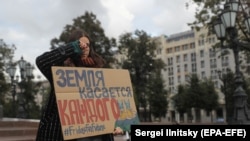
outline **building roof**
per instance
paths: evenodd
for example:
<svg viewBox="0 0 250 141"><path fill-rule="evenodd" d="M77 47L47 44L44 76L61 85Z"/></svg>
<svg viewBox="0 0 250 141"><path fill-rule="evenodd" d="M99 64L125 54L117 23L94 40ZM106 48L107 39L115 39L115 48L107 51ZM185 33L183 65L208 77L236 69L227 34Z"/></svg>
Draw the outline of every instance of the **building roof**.
<svg viewBox="0 0 250 141"><path fill-rule="evenodd" d="M188 38L193 38L194 36L194 31L190 30L187 31L178 33L170 35L167 39L167 42L177 41Z"/></svg>

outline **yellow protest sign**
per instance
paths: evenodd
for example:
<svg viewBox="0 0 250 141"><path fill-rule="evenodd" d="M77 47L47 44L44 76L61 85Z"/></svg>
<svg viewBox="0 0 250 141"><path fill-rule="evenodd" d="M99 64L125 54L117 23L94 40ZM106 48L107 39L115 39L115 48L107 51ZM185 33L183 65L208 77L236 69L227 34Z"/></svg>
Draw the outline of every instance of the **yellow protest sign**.
<svg viewBox="0 0 250 141"><path fill-rule="evenodd" d="M118 126L125 130L130 130L130 124L136 124L139 122L137 113L134 101L133 91L129 74L128 70L118 69L106 69L71 67L52 67L53 79L56 96L56 98L60 119L62 128L62 132L65 140L85 137L92 136L109 133L113 132L115 127Z"/></svg>

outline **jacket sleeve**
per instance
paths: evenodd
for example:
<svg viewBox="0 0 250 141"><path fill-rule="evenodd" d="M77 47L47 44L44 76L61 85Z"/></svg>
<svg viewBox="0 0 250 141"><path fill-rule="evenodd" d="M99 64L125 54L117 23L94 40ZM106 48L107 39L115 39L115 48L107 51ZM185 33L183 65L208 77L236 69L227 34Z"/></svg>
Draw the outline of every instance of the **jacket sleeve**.
<svg viewBox="0 0 250 141"><path fill-rule="evenodd" d="M51 82L52 82L52 74L51 67L54 66L62 66L63 64L63 62L66 58L76 56L76 53L74 53L74 48L70 45L65 45L67 46L62 46L50 51L44 53L36 58L36 64L38 68L45 77Z"/></svg>

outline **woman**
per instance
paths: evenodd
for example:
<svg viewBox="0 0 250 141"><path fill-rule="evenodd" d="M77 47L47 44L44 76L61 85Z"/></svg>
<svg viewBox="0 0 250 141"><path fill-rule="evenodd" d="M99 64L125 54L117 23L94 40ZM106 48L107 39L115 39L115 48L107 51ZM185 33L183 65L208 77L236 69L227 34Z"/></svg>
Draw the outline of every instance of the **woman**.
<svg viewBox="0 0 250 141"><path fill-rule="evenodd" d="M100 68L105 64L105 60L95 52L91 46L90 38L84 31L80 30L75 30L72 34L69 39L67 46L63 46L51 51L43 53L42 55L38 56L36 60L36 64L39 69L48 80L50 82L51 90L49 97L41 118L38 129L36 140L39 141L63 141L63 137L60 122L56 101L55 91L54 91L52 75L51 66L66 66L81 67L85 67ZM76 141L113 141L113 134L106 134L97 136L84 138L80 139L76 139Z"/></svg>

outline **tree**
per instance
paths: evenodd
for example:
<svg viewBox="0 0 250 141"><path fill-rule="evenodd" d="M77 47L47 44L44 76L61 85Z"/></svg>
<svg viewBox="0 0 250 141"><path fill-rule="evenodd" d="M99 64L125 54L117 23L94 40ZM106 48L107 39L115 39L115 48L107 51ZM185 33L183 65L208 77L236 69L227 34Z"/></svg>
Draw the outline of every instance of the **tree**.
<svg viewBox="0 0 250 141"><path fill-rule="evenodd" d="M1 69L0 74L0 89L1 87L0 96L0 105L4 103L5 102L4 98L5 100L5 95L8 91L9 90L9 86L6 82L5 76L2 70L4 70L4 66L3 61L1 56L0 61L0 71Z"/></svg>
<svg viewBox="0 0 250 141"><path fill-rule="evenodd" d="M113 48L117 47L116 46L116 40L113 38L110 39L107 37L106 36L99 20L96 19L96 15L90 12L85 12L85 15L80 16L74 19L73 20L73 24L71 25L66 25L64 28L64 29L59 37L60 38L55 38L51 40L51 49L57 48L58 46L66 44L69 36L72 31L78 28L85 30L89 35L91 40L93 40L92 45L97 53L99 53L107 62L106 66L104 67L111 67L114 62L115 62L115 58L113 56Z"/></svg>
<svg viewBox="0 0 250 141"><path fill-rule="evenodd" d="M223 40L225 40L227 44L226 46L224 45L222 39L220 45L217 44L215 47L220 47L232 49L233 52L235 57L236 65L236 74L238 71L238 66L241 65L240 71L245 71L245 73L248 73L249 66L244 70L241 63L242 62L237 59L243 59L238 57L238 53L244 53L246 57L247 58L242 58L247 60L248 58L250 49L249 48L250 36L248 32L247 31L246 26L243 19L244 19L249 16L249 11L250 1L248 0L243 0L239 1L236 2L239 2L239 11L236 12L235 31L234 35L227 30L226 33L232 37L236 36L235 40L233 40L229 37ZM223 11L225 7L224 7L226 2L235 2L237 1L219 0L191 0L187 6L191 3L194 3L198 6L197 10L195 14L195 18L196 18L194 22L189 24L190 26L194 28L199 29L200 26L205 26L209 28L210 33L213 33L213 26L215 22L219 17L219 16ZM227 75L231 77L225 78L224 78L223 82L224 86L222 87L222 91L224 91L226 104L227 116L227 121L229 121L228 117L233 117L234 112L232 108L235 108L233 101L234 101L233 93L238 87L236 89L236 86L232 84L232 82L240 85L235 78L233 80L230 75ZM249 91L247 89L246 82L243 81L243 90L245 90L246 94L249 95ZM236 43L233 41L238 41L235 45L234 43ZM226 80L231 79L231 82ZM236 110L235 115L238 115ZM236 77L238 76L233 76ZM240 78L243 79L245 78Z"/></svg>
<svg viewBox="0 0 250 141"><path fill-rule="evenodd" d="M178 91L176 95L174 95L171 99L173 100L174 104L174 105L176 109L179 113L180 115L180 119L184 121L184 113L187 113L188 117L188 120L192 120L193 118L191 111L192 106L190 106L190 103L192 103L192 99L189 94L189 91L190 89L188 85L180 84L178 87Z"/></svg>
<svg viewBox="0 0 250 141"><path fill-rule="evenodd" d="M187 81L188 91L188 96L186 100L189 104L187 105L186 106L191 109L192 108L203 108L201 101L203 100L202 97L203 99L202 93L203 95L203 90L200 84L201 83L199 78L197 74L191 74L189 78L191 78Z"/></svg>
<svg viewBox="0 0 250 141"><path fill-rule="evenodd" d="M151 112L154 117L159 119L159 121L161 121L161 117L165 117L165 116L167 112L167 107L168 103L167 98L168 94L166 89L165 88L165 83L162 76L161 77L160 69L157 73L151 74L153 75L151 79L150 80L148 88L149 99L148 97L149 105L149 117L150 115L150 118ZM149 121L151 121L150 119Z"/></svg>
<svg viewBox="0 0 250 141"><path fill-rule="evenodd" d="M224 4L229 1L227 0L190 0L190 1L186 3L186 7L188 8L190 4L196 4L197 6L195 14L195 19L192 23L188 23L188 24L192 29L196 29L198 30L202 27L207 27L209 30L208 34L214 33L214 29L213 27L215 22L217 21L219 14L221 14L223 9L224 9ZM238 29L237 31L239 35L240 40L248 42L250 42L250 36L247 32L246 27L244 22L242 22L244 17L249 16L246 14L249 14L247 10L246 5L250 6L250 1L248 0L241 0L240 2L245 5L240 5L240 9L245 10L247 11L243 12L244 11L237 12L237 17L235 25ZM244 47L240 49L244 51L250 51L250 50L248 47ZM215 47L221 47L221 46L216 44ZM227 42L231 39L225 39ZM230 47L228 48L233 48L231 47Z"/></svg>
<svg viewBox="0 0 250 141"><path fill-rule="evenodd" d="M139 108L141 105L145 109L150 100L152 102L153 99L147 99L150 98L150 94L154 94L158 96L159 98L163 98L159 95L165 95L164 91L162 91L163 87L160 86L158 92L160 93L154 93L154 91L159 87L154 87L153 91L146 88L148 88L148 84L149 82L157 84L155 79L151 79L153 75L150 74L152 74L159 73L159 70L161 70L166 67L165 66L164 62L160 59L155 59L156 55L155 52L156 46L155 42L152 41L150 36L145 32L143 31L137 30L133 33L126 33L120 36L118 49L119 53L125 56L126 56L126 58L123 63L122 66L123 69L128 69L130 73L133 86L135 94L135 98L137 110L139 112ZM166 110L164 108L168 106L166 105L163 107L159 109L164 110ZM144 120L146 120L146 117L144 117ZM157 106L154 105L152 108ZM142 120L142 117L139 118ZM164 100L166 99L161 99Z"/></svg>
<svg viewBox="0 0 250 141"><path fill-rule="evenodd" d="M4 109L4 114L5 116L7 112L7 116L10 112L9 113L8 109L12 109L12 104L10 99L7 98L11 98L10 92L11 88L10 83L9 85L6 81L4 71L5 73L7 69L10 65L13 59L13 55L16 48L15 49L15 45L9 45L5 43L3 39L0 39L0 73L0 90L1 88L0 95L0 105L3 105Z"/></svg>
<svg viewBox="0 0 250 141"><path fill-rule="evenodd" d="M211 112L213 111L211 110L217 109L219 107L218 98L218 94L216 90L215 91L214 82L210 79L208 80L206 80L201 83L201 86L203 90L202 97L203 95L203 101L200 102L204 104L202 106L201 108L206 110L206 111L210 113L211 118L211 122L213 122L213 116Z"/></svg>
<svg viewBox="0 0 250 141"><path fill-rule="evenodd" d="M188 113L188 118L192 118L191 112L191 108L195 108L197 112L201 109L205 109L207 111L211 113L212 110L217 109L218 105L218 94L215 89L214 84L211 80L204 79L206 80L202 81L201 81L197 75L198 74L192 74L187 82L187 84L183 85L183 84L178 86L178 93L172 98L175 104L175 107L180 114L183 115L184 113ZM199 117L199 113L197 113L196 114L196 119L200 118Z"/></svg>
<svg viewBox="0 0 250 141"><path fill-rule="evenodd" d="M31 81L31 78L27 78L27 80L24 80L19 83L19 87L22 89L22 93L20 93L19 95L21 94L22 98L21 104L18 106L22 106L23 110L24 108L25 118L32 119L39 119L40 115L40 109L36 101L35 100L35 96L38 92L40 87L41 87L42 83L40 82L35 82Z"/></svg>
<svg viewBox="0 0 250 141"><path fill-rule="evenodd" d="M178 93L172 97L172 99L174 102L175 109L181 114L185 114L183 113L187 112L187 106L186 106L188 103L186 101L187 98L185 98L189 95L187 93L187 89L186 85L180 84L177 89Z"/></svg>
<svg viewBox="0 0 250 141"><path fill-rule="evenodd" d="M221 9L226 0L190 0L190 1L186 3L186 7L188 8L190 4L196 4L197 6L195 13L195 21L192 21L194 22L187 24L190 26L198 30L202 27L205 26L210 28L208 29L211 29L213 21L216 19L216 15L218 15L221 11Z"/></svg>

